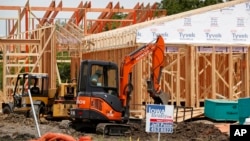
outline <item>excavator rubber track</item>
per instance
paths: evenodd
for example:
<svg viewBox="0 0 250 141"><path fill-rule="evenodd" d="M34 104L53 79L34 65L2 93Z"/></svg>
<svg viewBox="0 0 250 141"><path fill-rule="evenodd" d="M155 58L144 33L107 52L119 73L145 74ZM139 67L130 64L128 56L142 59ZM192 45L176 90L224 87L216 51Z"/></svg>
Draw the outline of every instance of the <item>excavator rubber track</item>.
<svg viewBox="0 0 250 141"><path fill-rule="evenodd" d="M125 136L131 134L131 129L130 125L126 124L110 123L99 123L96 128L96 133L105 135L116 136Z"/></svg>

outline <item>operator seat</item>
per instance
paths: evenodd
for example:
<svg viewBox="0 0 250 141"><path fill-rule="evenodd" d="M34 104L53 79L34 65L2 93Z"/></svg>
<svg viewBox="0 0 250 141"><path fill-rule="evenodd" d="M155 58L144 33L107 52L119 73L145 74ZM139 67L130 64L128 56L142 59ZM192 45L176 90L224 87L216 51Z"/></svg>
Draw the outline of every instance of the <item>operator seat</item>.
<svg viewBox="0 0 250 141"><path fill-rule="evenodd" d="M35 87L32 87L30 91L31 91L31 94L40 94L40 91L39 87L33 86Z"/></svg>
<svg viewBox="0 0 250 141"><path fill-rule="evenodd" d="M91 77L91 84L95 86L101 86L101 83L99 81L100 76L101 78L102 72L101 70L96 70L96 71Z"/></svg>

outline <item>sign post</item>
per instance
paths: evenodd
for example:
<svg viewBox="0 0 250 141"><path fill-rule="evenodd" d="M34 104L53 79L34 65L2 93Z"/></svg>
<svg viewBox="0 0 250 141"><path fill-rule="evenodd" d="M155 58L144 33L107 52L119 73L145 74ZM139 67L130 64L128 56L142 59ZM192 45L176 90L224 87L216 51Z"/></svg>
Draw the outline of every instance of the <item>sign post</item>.
<svg viewBox="0 0 250 141"><path fill-rule="evenodd" d="M173 124L174 106L172 105L163 105L149 104L151 105L146 105L146 132L149 132L158 133L158 140L160 140L160 133L173 133Z"/></svg>

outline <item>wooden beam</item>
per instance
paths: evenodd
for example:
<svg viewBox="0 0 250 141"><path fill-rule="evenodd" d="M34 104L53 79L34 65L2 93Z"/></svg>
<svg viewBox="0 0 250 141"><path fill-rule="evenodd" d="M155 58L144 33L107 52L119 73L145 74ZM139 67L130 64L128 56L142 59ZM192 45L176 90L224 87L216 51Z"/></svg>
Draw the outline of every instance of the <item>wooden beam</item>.
<svg viewBox="0 0 250 141"><path fill-rule="evenodd" d="M133 19L134 13L135 12L131 12L127 14L129 15L126 16L126 19ZM120 26L121 27L127 26L128 24L132 24L127 22L122 22ZM134 7L133 9L139 9L141 6L138 2Z"/></svg>
<svg viewBox="0 0 250 141"><path fill-rule="evenodd" d="M137 10L145 11L143 10L145 9L134 9L120 8L116 9L102 8L81 8L65 7L44 7L32 6L34 7L29 7L28 10L33 11L59 11L70 12L82 9L85 9L87 13L88 12L122 12L126 13L129 12L133 12ZM0 10L18 10L23 7L19 6L0 6ZM154 9L156 10L152 10L155 11L163 11L160 9Z"/></svg>
<svg viewBox="0 0 250 141"><path fill-rule="evenodd" d="M40 44L40 40L32 39L0 39L0 43L3 44L28 44L39 45Z"/></svg>
<svg viewBox="0 0 250 141"><path fill-rule="evenodd" d="M112 19L112 16L116 13L114 12L110 12L103 18L106 19ZM103 21L102 24L103 26L110 25L108 24L112 25L112 22L108 21ZM112 8L117 9L115 8L120 8L120 6L119 2ZM107 27L109 28L110 31L111 29L111 27ZM103 32L101 31L103 30L99 31L99 32Z"/></svg>
<svg viewBox="0 0 250 141"><path fill-rule="evenodd" d="M6 67L36 67L39 65L33 64L21 63L23 64L6 64Z"/></svg>
<svg viewBox="0 0 250 141"><path fill-rule="evenodd" d="M216 79L217 81L216 76L216 64L215 53L214 48L213 46L212 58L211 63L212 61L211 65L211 69L212 69L211 73L212 77L211 75L212 79L212 82L211 80L212 84L211 83L212 86L212 96L209 98L216 99L216 81L217 83Z"/></svg>
<svg viewBox="0 0 250 141"><path fill-rule="evenodd" d="M91 26L90 30L89 28L87 32L88 34L92 33L96 33L97 27L98 27L102 26L100 24L100 22L96 22ZM102 19L105 18L108 13L109 12L102 12L98 17L98 19ZM106 7L107 8L111 9L113 7L113 3L111 2L109 2Z"/></svg>
<svg viewBox="0 0 250 141"><path fill-rule="evenodd" d="M195 92L196 94L195 101L196 99L195 103L196 107L200 107L200 101L201 97L200 93L201 95L199 88L200 90L200 85L199 81L200 83L199 79L200 81L199 76L199 62L200 64L199 59L199 54L198 54L196 49L195 50L195 79L196 77L195 82ZM198 47L194 47L196 48L197 48Z"/></svg>
<svg viewBox="0 0 250 141"><path fill-rule="evenodd" d="M190 57L189 59L191 60L190 65L190 82L186 82L186 83L190 83L190 93L186 93L189 95L185 97L189 97L190 98L185 100L187 101L190 101L189 105L185 105L185 106L189 106L194 107L195 105L196 92L195 89L196 88L195 85L195 79L196 81L195 72L195 47L193 46L188 47L190 48Z"/></svg>
<svg viewBox="0 0 250 141"><path fill-rule="evenodd" d="M47 20L48 22L49 17L52 12L53 11L46 10L46 11L42 19L39 23L42 27ZM49 4L49 8L55 8L55 1L51 1L50 6ZM58 12L57 10L56 12Z"/></svg>
<svg viewBox="0 0 250 141"><path fill-rule="evenodd" d="M81 9L79 13L79 18L78 23L75 24L80 25L78 24L82 21L84 21L84 16L86 19L86 11L82 9ZM91 2L87 3L86 2L86 6L85 4L84 7L89 8L91 8ZM86 24L88 23L83 23Z"/></svg>
<svg viewBox="0 0 250 141"><path fill-rule="evenodd" d="M6 53L6 56L39 56L39 53Z"/></svg>
<svg viewBox="0 0 250 141"><path fill-rule="evenodd" d="M230 52L229 50L228 61L228 69L229 67L228 75L228 79L229 77L228 82L229 95L228 99L229 97L229 100L233 100L233 96L234 92L233 87L233 75L234 77L233 72L233 68L234 70L233 65L234 67L233 61L232 46L230 46L229 48Z"/></svg>
<svg viewBox="0 0 250 141"><path fill-rule="evenodd" d="M59 12L60 11L54 11L48 22L50 23L54 23L53 22L55 18ZM62 8L62 2L61 0L57 7L58 8Z"/></svg>
<svg viewBox="0 0 250 141"><path fill-rule="evenodd" d="M79 10L78 10L74 11L74 12L68 22L68 25L70 22L74 22L73 21L76 17L76 13L79 14ZM87 3L86 1L83 7L83 2L81 1L77 8L82 8L86 6L87 4Z"/></svg>
<svg viewBox="0 0 250 141"><path fill-rule="evenodd" d="M49 36L46 40L46 41L43 46L42 49L43 50L39 53L43 54L47 47L49 43L50 42L53 35L56 30L56 29L57 28L53 27L51 32ZM37 66L39 62L42 57L41 54L37 59L36 63L35 61L35 66ZM30 72L32 72L36 69L35 68L34 66Z"/></svg>
<svg viewBox="0 0 250 141"><path fill-rule="evenodd" d="M18 26L19 25L22 23L19 23L22 19L24 16L26 11L24 7L23 9L19 14L19 20L15 22L15 24L11 30L9 34L9 35L13 35L15 32ZM29 1L27 1L25 5L25 7L28 7L29 5ZM20 11L21 10L20 6L18 10Z"/></svg>
<svg viewBox="0 0 250 141"><path fill-rule="evenodd" d="M249 63L250 63L249 61L250 57L249 53L250 55L249 47L250 49L250 45L248 48L248 50L247 55L246 53L244 60L245 58L245 71L244 69L245 74L244 81L245 79L244 83L245 81L245 96L248 97L250 96L250 91L249 93L250 87L249 89L250 81L250 71L249 73L250 69L249 67L250 67Z"/></svg>
<svg viewBox="0 0 250 141"><path fill-rule="evenodd" d="M22 7L19 6L0 6L0 10L18 10Z"/></svg>
<svg viewBox="0 0 250 141"><path fill-rule="evenodd" d="M88 12L122 12L126 13L127 12L132 12L136 10L134 9L125 9L121 8L117 9L103 8L77 8L65 7L59 8L43 7L29 7L29 10L34 11L59 11L70 12L82 9L85 9L87 13ZM140 10L139 8L138 10Z"/></svg>
<svg viewBox="0 0 250 141"><path fill-rule="evenodd" d="M149 17L147 17L149 9L150 9L150 4L147 4L145 8L144 6L143 9L147 9L143 11L139 10L137 10L137 15L136 13L137 18L136 16L136 22L139 23L144 21Z"/></svg>
<svg viewBox="0 0 250 141"><path fill-rule="evenodd" d="M180 66L181 68L180 55L181 57L180 52L178 48L177 59L177 63L176 78L176 91L175 89L176 93L176 104L177 106L181 106L180 99L181 101L181 91L180 88L181 90L180 79L180 74L181 76L180 71L181 73L180 69L181 70Z"/></svg>

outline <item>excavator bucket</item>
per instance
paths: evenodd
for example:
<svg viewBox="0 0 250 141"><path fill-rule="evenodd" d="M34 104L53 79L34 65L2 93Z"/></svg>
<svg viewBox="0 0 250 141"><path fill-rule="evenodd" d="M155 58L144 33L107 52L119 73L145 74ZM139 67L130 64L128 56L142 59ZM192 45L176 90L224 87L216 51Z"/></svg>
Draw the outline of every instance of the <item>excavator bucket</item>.
<svg viewBox="0 0 250 141"><path fill-rule="evenodd" d="M169 95L161 90L161 91L157 93L154 88L153 85L153 81L149 80L147 82L147 90L150 95L154 100L154 104L161 104L166 105L168 104L169 96Z"/></svg>
<svg viewBox="0 0 250 141"><path fill-rule="evenodd" d="M169 96L168 94L161 91L161 92L154 94L153 93L153 97L151 92L151 96L154 100L154 104L160 104L167 105L168 104Z"/></svg>
<svg viewBox="0 0 250 141"><path fill-rule="evenodd" d="M169 100L169 95L166 93L162 91L158 94L159 99L160 99L162 104L165 105L167 105Z"/></svg>

